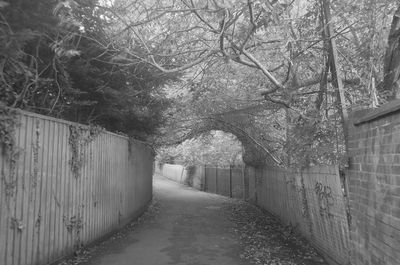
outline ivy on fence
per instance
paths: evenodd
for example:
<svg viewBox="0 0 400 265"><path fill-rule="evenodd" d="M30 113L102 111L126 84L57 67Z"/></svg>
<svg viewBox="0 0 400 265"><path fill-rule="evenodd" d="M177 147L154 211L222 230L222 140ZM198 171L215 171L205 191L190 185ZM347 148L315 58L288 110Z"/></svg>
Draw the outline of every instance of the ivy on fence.
<svg viewBox="0 0 400 265"><path fill-rule="evenodd" d="M85 148L102 133L104 129L98 126L91 126L87 127L78 125L70 125L69 130L70 128L69 143L72 154L69 164L72 172L75 178L78 179L81 173L81 170L85 162L84 157Z"/></svg>
<svg viewBox="0 0 400 265"><path fill-rule="evenodd" d="M8 159L9 163L9 176L5 176L3 171L1 177L5 185L5 192L7 200L14 195L17 183L15 179L16 167L18 161L19 155L19 151L16 144L15 134L18 124L17 111L9 108L4 107L0 107L0 141L2 156Z"/></svg>

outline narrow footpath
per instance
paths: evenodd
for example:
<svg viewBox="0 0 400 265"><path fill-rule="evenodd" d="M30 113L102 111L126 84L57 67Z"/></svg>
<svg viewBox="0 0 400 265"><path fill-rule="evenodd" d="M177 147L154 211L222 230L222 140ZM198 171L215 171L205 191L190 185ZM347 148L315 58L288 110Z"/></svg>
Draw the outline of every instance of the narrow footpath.
<svg viewBox="0 0 400 265"><path fill-rule="evenodd" d="M225 265L242 265L249 264L240 260L240 243L232 231L233 225L226 214L221 209L227 199L221 196L200 192L173 182L162 177L154 177L154 191L159 210L154 218L147 220L137 227L127 238L122 246L115 247L108 249L103 253L84 264L97 265L165 265L169 264L184 265L206 265L210 264Z"/></svg>
<svg viewBox="0 0 400 265"><path fill-rule="evenodd" d="M244 202L213 194L202 192L179 184L160 176L155 176L153 185L154 189L154 201L147 212L136 222L131 224L105 241L90 248L77 253L74 258L63 261L57 265L166 265L248 265L252 264L269 265L325 265L326 263L304 239L298 237L285 227L281 225L277 219L256 207Z"/></svg>

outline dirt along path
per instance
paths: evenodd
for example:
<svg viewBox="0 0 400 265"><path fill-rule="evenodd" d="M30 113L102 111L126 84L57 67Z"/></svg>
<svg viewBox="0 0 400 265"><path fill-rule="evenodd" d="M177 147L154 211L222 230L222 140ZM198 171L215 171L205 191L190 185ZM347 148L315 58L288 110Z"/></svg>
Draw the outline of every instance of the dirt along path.
<svg viewBox="0 0 400 265"><path fill-rule="evenodd" d="M154 179L154 186L155 202L141 220L97 246L91 248L79 254L76 258L59 264L112 265L165 265L169 264L184 265L214 265L281 264L325 264L321 258L309 247L300 240L300 245L285 243L284 230L274 219L266 218L263 213L243 202L212 194L202 192L178 184L157 175Z"/></svg>

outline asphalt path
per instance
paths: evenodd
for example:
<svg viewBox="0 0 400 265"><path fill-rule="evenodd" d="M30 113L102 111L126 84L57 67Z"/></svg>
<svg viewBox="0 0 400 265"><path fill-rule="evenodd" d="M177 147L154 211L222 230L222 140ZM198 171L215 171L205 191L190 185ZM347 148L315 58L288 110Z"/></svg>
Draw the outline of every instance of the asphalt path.
<svg viewBox="0 0 400 265"><path fill-rule="evenodd" d="M93 257L85 264L92 265L165 265L169 264L180 265L243 265L250 264L240 259L241 246L239 240L233 232L234 224L229 219L229 213L223 210L223 205L231 199L203 192L181 185L159 176L154 176L154 194L160 209L152 220L145 221L127 236L123 243Z"/></svg>

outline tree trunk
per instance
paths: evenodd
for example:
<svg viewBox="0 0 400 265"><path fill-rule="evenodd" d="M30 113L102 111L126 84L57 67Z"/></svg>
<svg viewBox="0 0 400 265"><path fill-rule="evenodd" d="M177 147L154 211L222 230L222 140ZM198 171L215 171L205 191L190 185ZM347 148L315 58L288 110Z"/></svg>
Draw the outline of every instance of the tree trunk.
<svg viewBox="0 0 400 265"><path fill-rule="evenodd" d="M397 99L400 98L400 36L400 3L398 8L393 16L390 33L388 39L388 44L385 56L384 67L384 83L383 91L388 91L392 100L393 98Z"/></svg>
<svg viewBox="0 0 400 265"><path fill-rule="evenodd" d="M332 82L333 86L337 89L337 94L339 109L341 116L342 126L344 135L345 147L346 155L348 155L348 137L347 133L348 129L348 117L347 104L345 99L344 90L338 57L336 42L333 36L334 31L332 19L330 11L330 0L321 0L322 10L323 15L325 19L325 25L326 29L325 33L327 42L329 42L330 68L332 76Z"/></svg>

